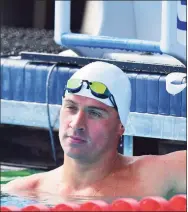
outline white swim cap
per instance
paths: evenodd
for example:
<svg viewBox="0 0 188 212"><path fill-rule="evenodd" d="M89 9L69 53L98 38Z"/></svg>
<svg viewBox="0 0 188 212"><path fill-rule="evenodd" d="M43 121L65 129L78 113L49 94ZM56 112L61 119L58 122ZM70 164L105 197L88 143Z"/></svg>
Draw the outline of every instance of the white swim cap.
<svg viewBox="0 0 188 212"><path fill-rule="evenodd" d="M113 95L117 105L120 118L121 122L125 128L126 124L130 110L131 98L131 85L127 75L118 67L112 64L104 62L101 62L97 61L99 62L94 62L87 65L81 68L81 69L74 73L70 79L78 79L87 80L91 82L94 81L100 82L106 85L109 90L112 94ZM91 98L99 101L109 106L113 106L109 98L105 99L103 99L96 97L91 93L90 89L86 89L87 85L86 83L83 83L82 89L78 92L73 94ZM66 91L65 96L69 95L68 91Z"/></svg>

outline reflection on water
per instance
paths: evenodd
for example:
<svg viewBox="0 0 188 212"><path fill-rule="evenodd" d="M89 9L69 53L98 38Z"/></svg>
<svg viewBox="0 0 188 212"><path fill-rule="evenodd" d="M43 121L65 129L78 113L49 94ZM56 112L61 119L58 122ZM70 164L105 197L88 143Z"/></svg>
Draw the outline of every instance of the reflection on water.
<svg viewBox="0 0 188 212"><path fill-rule="evenodd" d="M22 208L20 207L24 207L28 205L39 203L39 202L34 200L22 197L15 196L7 194L1 194L0 201L1 206L16 206Z"/></svg>
<svg viewBox="0 0 188 212"><path fill-rule="evenodd" d="M13 205L19 207L24 207L28 205L40 203L51 207L60 203L72 203L76 203L80 204L87 201L92 200L103 200L107 202L107 203L111 203L114 200L121 197L103 197L79 196L71 196L63 197L49 193L45 192L42 192L32 193L28 191L24 191L24 192L19 193L19 195L12 194L2 193L0 198L1 204L1 206L8 206ZM135 199L140 199L138 198L132 197Z"/></svg>

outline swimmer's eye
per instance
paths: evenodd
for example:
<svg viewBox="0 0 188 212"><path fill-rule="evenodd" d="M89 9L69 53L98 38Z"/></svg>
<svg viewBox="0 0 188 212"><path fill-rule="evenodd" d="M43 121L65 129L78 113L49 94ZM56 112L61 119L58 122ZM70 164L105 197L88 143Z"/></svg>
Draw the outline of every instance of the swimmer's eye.
<svg viewBox="0 0 188 212"><path fill-rule="evenodd" d="M66 106L65 108L71 111L76 111L78 109L74 106Z"/></svg>
<svg viewBox="0 0 188 212"><path fill-rule="evenodd" d="M88 112L90 116L97 118L103 117L101 116L103 115L99 112L93 110L89 110Z"/></svg>

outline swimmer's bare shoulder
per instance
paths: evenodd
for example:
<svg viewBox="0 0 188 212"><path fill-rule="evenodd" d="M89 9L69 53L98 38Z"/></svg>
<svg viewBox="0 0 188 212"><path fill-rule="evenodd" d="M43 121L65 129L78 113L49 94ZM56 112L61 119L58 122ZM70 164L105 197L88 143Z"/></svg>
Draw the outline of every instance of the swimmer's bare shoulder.
<svg viewBox="0 0 188 212"><path fill-rule="evenodd" d="M186 157L187 151L183 150L181 151L177 151L164 155L163 154L160 158L160 164L163 169L166 170L167 174L166 180L167 180L171 179L173 184L173 190L175 190L177 194L178 193L185 193L186 191Z"/></svg>
<svg viewBox="0 0 188 212"><path fill-rule="evenodd" d="M5 184L1 187L1 192L7 193L18 192L24 190L31 190L29 191L37 190L43 182L44 181L50 176L55 174L59 169L59 168L52 170L47 172L39 173L24 177L21 177L11 181L9 183Z"/></svg>
<svg viewBox="0 0 188 212"><path fill-rule="evenodd" d="M1 187L1 191L4 192L10 193L11 192L16 192L22 190L32 190L36 188L40 182L40 181L45 173L36 173L38 174L34 174L29 176L24 177L20 177L16 179L9 182Z"/></svg>
<svg viewBox="0 0 188 212"><path fill-rule="evenodd" d="M185 193L186 191L186 156L187 152L185 151L176 151L163 155L149 155L138 157L135 163L135 169L133 170L138 170L140 175L142 176L142 179L146 179L151 180L153 185L157 184L158 186L159 182L163 182L167 190L173 190L177 193Z"/></svg>

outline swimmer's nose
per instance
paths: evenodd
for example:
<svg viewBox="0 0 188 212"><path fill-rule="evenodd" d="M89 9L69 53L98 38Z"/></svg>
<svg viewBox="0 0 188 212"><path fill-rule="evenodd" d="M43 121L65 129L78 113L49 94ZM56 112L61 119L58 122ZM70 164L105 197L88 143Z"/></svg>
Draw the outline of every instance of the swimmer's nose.
<svg viewBox="0 0 188 212"><path fill-rule="evenodd" d="M79 111L79 112L75 114L72 118L72 120L69 125L70 125L70 127L76 131L85 131L85 125L86 127L85 118L85 113L83 111Z"/></svg>

